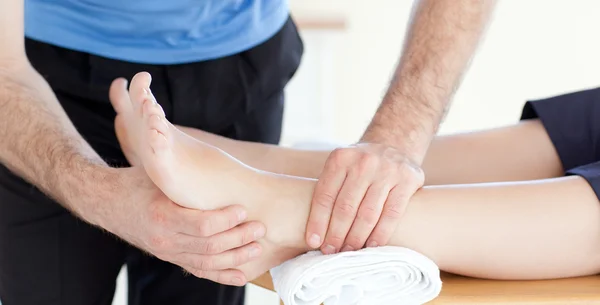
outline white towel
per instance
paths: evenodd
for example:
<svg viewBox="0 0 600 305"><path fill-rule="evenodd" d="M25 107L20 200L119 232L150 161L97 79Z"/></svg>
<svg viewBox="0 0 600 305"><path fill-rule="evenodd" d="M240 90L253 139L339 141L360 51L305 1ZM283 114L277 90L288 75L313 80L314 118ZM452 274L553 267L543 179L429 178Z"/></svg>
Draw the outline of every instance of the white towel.
<svg viewBox="0 0 600 305"><path fill-rule="evenodd" d="M310 252L285 262L271 270L275 290L286 305L317 305L322 303L326 305L420 305L430 301L439 295L442 285L439 269L435 263L423 255L407 248L385 246L387 247L368 248L357 251L345 252L329 255L324 255L319 251Z"/></svg>

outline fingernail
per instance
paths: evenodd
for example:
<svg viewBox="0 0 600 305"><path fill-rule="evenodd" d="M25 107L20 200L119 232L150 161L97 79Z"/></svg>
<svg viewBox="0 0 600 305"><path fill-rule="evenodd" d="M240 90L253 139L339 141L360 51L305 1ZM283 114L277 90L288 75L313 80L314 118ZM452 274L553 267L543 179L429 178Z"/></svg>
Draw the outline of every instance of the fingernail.
<svg viewBox="0 0 600 305"><path fill-rule="evenodd" d="M320 236L316 234L312 234L309 239L309 246L313 248L317 248L320 246L321 240Z"/></svg>
<svg viewBox="0 0 600 305"><path fill-rule="evenodd" d="M266 231L264 227L261 227L257 229L254 233L254 238L257 239L261 238L265 235Z"/></svg>
<svg viewBox="0 0 600 305"><path fill-rule="evenodd" d="M260 252L260 250L256 247L252 247L249 252L249 254L250 258L254 258L259 256Z"/></svg>
<svg viewBox="0 0 600 305"><path fill-rule="evenodd" d="M326 255L335 253L336 249L335 247L331 245L326 245L328 246L325 246L323 250L322 250L325 255L326 253Z"/></svg>
<svg viewBox="0 0 600 305"><path fill-rule="evenodd" d="M244 221L246 219L247 215L246 211L245 210L241 210L239 211L238 212L238 220L240 221Z"/></svg>
<svg viewBox="0 0 600 305"><path fill-rule="evenodd" d="M378 243L374 241L370 241L367 245L369 247L377 247L378 245Z"/></svg>
<svg viewBox="0 0 600 305"><path fill-rule="evenodd" d="M234 277L231 281L233 285L240 286L244 283L243 282L242 279L238 278L239 277Z"/></svg>
<svg viewBox="0 0 600 305"><path fill-rule="evenodd" d="M149 89L145 88L143 88L143 91L145 95L150 95L150 93Z"/></svg>
<svg viewBox="0 0 600 305"><path fill-rule="evenodd" d="M352 251L354 250L351 246L347 245L343 247L341 251L343 252Z"/></svg>

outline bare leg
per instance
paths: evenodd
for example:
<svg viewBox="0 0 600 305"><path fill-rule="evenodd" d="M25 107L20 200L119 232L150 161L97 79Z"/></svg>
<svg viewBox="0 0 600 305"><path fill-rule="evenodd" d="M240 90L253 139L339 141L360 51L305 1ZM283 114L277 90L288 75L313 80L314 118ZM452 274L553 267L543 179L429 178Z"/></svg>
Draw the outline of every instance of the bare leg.
<svg viewBox="0 0 600 305"><path fill-rule="evenodd" d="M402 222L398 227L390 244L414 249L433 259L442 270L469 276L499 279L546 279L594 274L600 271L600 205L589 185L579 176L526 182L424 187L413 196ZM246 205L249 211L249 218L263 221L268 229L263 245L264 253L271 254L243 268L251 277L260 275L270 267L307 250L304 241L304 231L315 181L260 171L245 165L215 147L189 137L165 120L160 109L150 101L151 97L139 95L147 100L143 105L143 118L134 111L141 108L142 99L133 102L133 115L129 115L132 121L126 121L123 128L136 130L136 126L146 126L135 152L153 180L167 195L182 205L194 208L209 209L236 202ZM142 81L133 81L132 91L148 85Z"/></svg>
<svg viewBox="0 0 600 305"><path fill-rule="evenodd" d="M433 141L424 161L423 168L426 174L426 185L477 183L486 182L517 181L543 179L563 176L563 171L561 163L552 143L543 126L539 120L522 121L515 125L475 132L444 136L439 136Z"/></svg>
<svg viewBox="0 0 600 305"><path fill-rule="evenodd" d="M433 141L423 164L427 185L455 184L490 182L535 180L562 176L563 172L559 158L544 128L539 120L532 120L505 127L481 131L437 137ZM303 150L286 148L277 146L233 140L192 128L177 126L180 130L197 139L215 146L225 151L246 164L259 169L276 173L305 177L318 178L330 151Z"/></svg>

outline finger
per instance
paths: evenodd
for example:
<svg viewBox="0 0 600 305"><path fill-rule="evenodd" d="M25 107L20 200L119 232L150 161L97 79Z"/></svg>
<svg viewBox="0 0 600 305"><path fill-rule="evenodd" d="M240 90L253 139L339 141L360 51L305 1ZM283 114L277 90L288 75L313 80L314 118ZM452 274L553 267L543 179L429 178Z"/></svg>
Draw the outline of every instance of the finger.
<svg viewBox="0 0 600 305"><path fill-rule="evenodd" d="M265 226L258 222L249 222L240 225L227 231L205 238L192 236L184 234L178 234L175 239L174 244L179 253L183 252L207 255L212 255L217 254L246 245L259 239L265 235Z"/></svg>
<svg viewBox="0 0 600 305"><path fill-rule="evenodd" d="M246 284L247 280L243 272L239 270L235 269L231 269L216 271L212 271L196 270L192 269L190 270L186 269L186 271L199 278L205 279L225 285L238 286L242 286Z"/></svg>
<svg viewBox="0 0 600 305"><path fill-rule="evenodd" d="M410 198L414 193L414 191L407 191L403 186L396 185L390 192L388 198L386 199L380 219L367 241L367 247L374 247L387 245L399 222L406 209L406 207Z"/></svg>
<svg viewBox="0 0 600 305"><path fill-rule="evenodd" d="M247 217L246 211L243 207L236 205L223 208L218 210L204 211L185 208L173 203L179 213L173 214L177 217L175 220L179 226L178 227L178 232L197 237L208 237L228 230L235 227L244 221Z"/></svg>
<svg viewBox="0 0 600 305"><path fill-rule="evenodd" d="M111 84L109 91L109 98L112 105L116 113L125 113L131 111L132 107L127 90L127 80L123 78L116 78Z"/></svg>
<svg viewBox="0 0 600 305"><path fill-rule="evenodd" d="M306 240L309 246L313 248L319 248L322 244L327 231L332 213L334 208L334 204L338 194L346 178L346 169L340 169L331 158L326 163L323 171L315 187L314 194L312 199L309 217L307 224L306 236Z"/></svg>
<svg viewBox="0 0 600 305"><path fill-rule="evenodd" d="M342 251L351 251L363 248L368 238L379 221L384 205L390 191L390 187L382 183L380 184L373 184L368 189L364 199L360 205L355 219L342 247Z"/></svg>
<svg viewBox="0 0 600 305"><path fill-rule="evenodd" d="M357 171L351 171L344 183L335 202L328 230L326 234L325 241L321 249L324 254L331 254L339 251L355 219L359 206L362 201L371 182L370 175L362 175Z"/></svg>
<svg viewBox="0 0 600 305"><path fill-rule="evenodd" d="M176 261L182 266L187 266L192 269L208 271L215 270L220 270L234 268L244 264L258 257L262 252L262 248L258 243L254 242L242 247L224 252L216 255L204 255L189 253L182 253L177 255Z"/></svg>

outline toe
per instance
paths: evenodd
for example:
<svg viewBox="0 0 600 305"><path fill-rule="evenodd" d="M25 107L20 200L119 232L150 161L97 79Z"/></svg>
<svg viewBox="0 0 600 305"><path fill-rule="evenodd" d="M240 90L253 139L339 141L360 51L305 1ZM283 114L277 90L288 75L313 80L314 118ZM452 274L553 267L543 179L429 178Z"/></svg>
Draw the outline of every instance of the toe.
<svg viewBox="0 0 600 305"><path fill-rule="evenodd" d="M151 75L147 72L140 72L136 74L135 74L131 82L131 89L141 90L141 89L149 87L152 79Z"/></svg>
<svg viewBox="0 0 600 305"><path fill-rule="evenodd" d="M109 98L112 105L116 113L122 114L130 111L132 106L129 97L127 90L127 80L123 78L116 78L112 83L110 87L109 94Z"/></svg>
<svg viewBox="0 0 600 305"><path fill-rule="evenodd" d="M168 134L169 132L168 123L162 118L158 115L152 115L147 118L148 122L147 122L149 129L153 129L167 137L169 136Z"/></svg>
<svg viewBox="0 0 600 305"><path fill-rule="evenodd" d="M130 165L134 166L141 165L133 149L134 145L130 140L131 140L128 135L127 130L127 126L124 118L122 114L118 114L115 119L115 130L118 141L124 154Z"/></svg>
<svg viewBox="0 0 600 305"><path fill-rule="evenodd" d="M117 136L119 142L128 142L127 134L125 129L126 127L123 115L119 114L118 114L117 115L114 122L115 132ZM120 144L123 145L123 143Z"/></svg>
<svg viewBox="0 0 600 305"><path fill-rule="evenodd" d="M143 104L143 110L142 110L144 117L150 117L155 115L161 117L161 118L165 118L165 114L162 108L159 104L152 100L145 100Z"/></svg>
<svg viewBox="0 0 600 305"><path fill-rule="evenodd" d="M165 134L162 133L155 129L150 129L146 132L148 132L148 144L154 153L155 155L159 156L169 149L168 141Z"/></svg>
<svg viewBox="0 0 600 305"><path fill-rule="evenodd" d="M151 77L149 73L145 72L140 72L135 75L132 79L131 84L129 90L130 99L132 103L134 109L137 113L141 113L141 109L144 101L147 100L154 100L150 92Z"/></svg>

